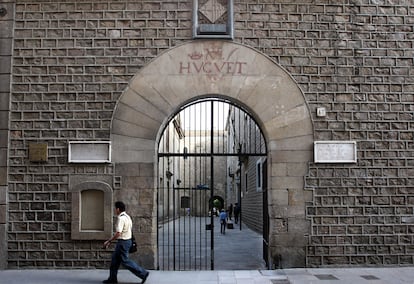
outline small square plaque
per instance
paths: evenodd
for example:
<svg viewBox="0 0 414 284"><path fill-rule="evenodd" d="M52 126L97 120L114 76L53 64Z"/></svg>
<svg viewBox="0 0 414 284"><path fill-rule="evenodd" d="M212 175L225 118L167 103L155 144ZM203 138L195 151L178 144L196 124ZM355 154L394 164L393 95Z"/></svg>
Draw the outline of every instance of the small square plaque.
<svg viewBox="0 0 414 284"><path fill-rule="evenodd" d="M355 163L357 160L356 141L314 141L314 157L315 163Z"/></svg>
<svg viewBox="0 0 414 284"><path fill-rule="evenodd" d="M48 158L48 150L47 146L49 146L45 143L30 143L29 146L29 158L30 162L46 162Z"/></svg>

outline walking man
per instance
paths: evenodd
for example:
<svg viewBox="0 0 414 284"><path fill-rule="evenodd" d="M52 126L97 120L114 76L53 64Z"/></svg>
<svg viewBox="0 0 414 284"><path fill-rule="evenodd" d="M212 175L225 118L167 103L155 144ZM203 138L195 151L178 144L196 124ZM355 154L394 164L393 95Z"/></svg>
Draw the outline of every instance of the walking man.
<svg viewBox="0 0 414 284"><path fill-rule="evenodd" d="M221 229L219 230L221 230L221 234L225 234L226 225L227 221L227 214L225 210L223 209L222 209L219 216L220 218Z"/></svg>
<svg viewBox="0 0 414 284"><path fill-rule="evenodd" d="M116 246L112 256L110 268L110 274L108 279L103 281L103 283L117 283L117 276L119 268L121 264L135 275L143 280L140 284L144 284L150 273L128 258L129 250L132 244L132 221L129 215L125 211L126 208L124 203L118 200L115 204L115 213L117 216L117 221L114 234L111 238L104 242L104 247L106 248L110 245L112 241L117 240Z"/></svg>

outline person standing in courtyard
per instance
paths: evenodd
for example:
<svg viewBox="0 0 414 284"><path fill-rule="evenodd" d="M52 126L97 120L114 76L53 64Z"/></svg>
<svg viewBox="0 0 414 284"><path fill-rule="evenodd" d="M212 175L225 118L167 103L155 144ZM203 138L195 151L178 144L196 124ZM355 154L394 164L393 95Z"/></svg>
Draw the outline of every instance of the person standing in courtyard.
<svg viewBox="0 0 414 284"><path fill-rule="evenodd" d="M229 220L232 220L233 210L233 205L232 202L228 208L228 211L229 215L228 216Z"/></svg>
<svg viewBox="0 0 414 284"><path fill-rule="evenodd" d="M235 203L234 212L235 220L235 224L238 224L240 212L241 211L240 207L238 203Z"/></svg>
<svg viewBox="0 0 414 284"><path fill-rule="evenodd" d="M112 255L109 278L102 282L108 284L113 283L117 283L117 276L119 268L121 264L135 275L143 280L140 284L144 284L149 275L149 271L148 271L141 267L133 261L128 258L130 248L132 244L132 221L129 215L125 212L126 208L125 204L118 200L115 204L115 213L117 216L117 220L115 228L115 232L113 236L109 239L105 241L103 246L106 248L112 243L110 242L117 240L116 246Z"/></svg>

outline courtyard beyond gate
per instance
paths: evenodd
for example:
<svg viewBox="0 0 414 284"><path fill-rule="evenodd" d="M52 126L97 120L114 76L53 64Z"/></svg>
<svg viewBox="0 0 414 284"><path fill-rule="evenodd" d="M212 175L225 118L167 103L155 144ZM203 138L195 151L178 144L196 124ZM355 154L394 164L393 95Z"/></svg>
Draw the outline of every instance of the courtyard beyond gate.
<svg viewBox="0 0 414 284"><path fill-rule="evenodd" d="M241 231L239 224L234 224L234 229L226 229L226 234L220 234L220 224L218 218L215 218L214 227L214 270L249 270L266 269L266 266L262 256L262 244L263 242L262 235L255 232L243 224ZM190 235L194 236L195 235L193 230L183 230L181 234L180 238L188 240L190 239ZM202 227L205 228L205 218L195 217L190 216L185 218L195 218L200 220L191 220L191 223L202 224ZM186 220L182 219L180 222L183 229ZM172 222L161 225L165 227L172 226ZM168 232L167 228L162 228L159 232ZM202 248L209 252L210 248L209 244L205 243L209 247ZM158 236L162 239L167 240L168 236ZM160 263L169 261L167 259L160 259ZM181 261L184 268L184 260L182 257ZM208 259L200 260L201 261L209 261ZM170 238L174 237L170 233ZM169 258L173 258L172 253ZM210 255L208 252L207 259Z"/></svg>

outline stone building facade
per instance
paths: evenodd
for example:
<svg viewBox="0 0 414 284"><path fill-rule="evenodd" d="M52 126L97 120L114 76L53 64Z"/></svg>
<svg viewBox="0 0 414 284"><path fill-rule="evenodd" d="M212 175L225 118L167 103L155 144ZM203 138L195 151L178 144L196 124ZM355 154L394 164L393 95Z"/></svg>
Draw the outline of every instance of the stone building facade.
<svg viewBox="0 0 414 284"><path fill-rule="evenodd" d="M269 235L269 257L272 267L399 265L412 265L414 261L414 70L414 4L407 0L303 0L233 1L230 38L193 38L193 8L196 1L112 0L0 0L0 253L1 268L52 267L108 267L109 252L101 249L102 240L111 233L112 216L102 212L102 223L84 223L86 228L98 226L100 234L90 234L77 226L87 215L78 205L84 191L98 194L103 203L94 210L111 214L112 201L120 199L129 200L128 212L138 221L134 232L140 240L140 255L135 257L148 268L156 268L156 151L161 129L182 104L204 96L223 96L244 106L262 128L267 143ZM72 141L108 142L112 150L110 158L80 162L69 161ZM347 144L339 144L323 152L314 141L355 141L356 156L352 162L342 160L341 152ZM328 161L315 159L315 154L324 154ZM97 151L99 157L106 152Z"/></svg>

